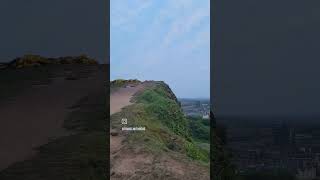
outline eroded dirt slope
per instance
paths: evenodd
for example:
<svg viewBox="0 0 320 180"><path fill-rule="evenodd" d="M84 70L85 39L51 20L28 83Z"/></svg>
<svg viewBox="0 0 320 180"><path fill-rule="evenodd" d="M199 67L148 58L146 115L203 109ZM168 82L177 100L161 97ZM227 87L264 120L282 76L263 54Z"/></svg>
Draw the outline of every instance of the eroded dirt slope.
<svg viewBox="0 0 320 180"><path fill-rule="evenodd" d="M51 75L50 83L37 83L36 81L30 82L28 87L15 96L10 98L12 101L4 101L0 103L0 145L1 149L0 154L0 171L15 163L29 159L36 155L36 148L47 143L52 139L69 134L63 127L63 123L70 111L68 108L80 99L86 96L101 87L101 78L97 77L103 75L97 72L95 66L82 68L78 67L68 66L68 68L58 68L53 71ZM31 75L26 73L25 76Z"/></svg>

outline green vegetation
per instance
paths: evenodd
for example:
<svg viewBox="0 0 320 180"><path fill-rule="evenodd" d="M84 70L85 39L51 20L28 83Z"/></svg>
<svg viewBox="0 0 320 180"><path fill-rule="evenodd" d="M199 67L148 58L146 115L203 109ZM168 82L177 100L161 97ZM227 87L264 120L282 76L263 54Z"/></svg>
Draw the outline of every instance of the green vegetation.
<svg viewBox="0 0 320 180"><path fill-rule="evenodd" d="M191 131L192 137L196 140L201 142L210 143L210 122L208 119L204 119L201 117L188 117L189 123L189 127Z"/></svg>
<svg viewBox="0 0 320 180"><path fill-rule="evenodd" d="M187 118L189 127L194 144L197 146L196 150L198 150L200 148L201 153L192 153L193 151L193 149L188 148L189 150L188 152L189 156L198 156L198 157L194 159L201 159L204 161L208 161L205 159L209 157L210 147L210 124L209 120L205 119L204 119L201 117L189 117ZM201 155L206 155L204 156Z"/></svg>
<svg viewBox="0 0 320 180"><path fill-rule="evenodd" d="M136 103L123 109L121 112L115 114L111 117L112 127L116 129L120 125L116 120L126 116L129 119L128 126L143 126L147 129L144 133L138 132L133 132L130 134L129 141L135 143L128 143L141 146L150 151L157 153L161 152L174 151L184 153L192 159L207 163L209 162L209 151L198 146L191 133L188 119L184 115L176 98L167 85L162 82L154 82L155 85L149 87L135 97L134 100ZM120 80L119 82L125 82Z"/></svg>
<svg viewBox="0 0 320 180"><path fill-rule="evenodd" d="M136 79L125 80L121 79L118 79L116 80L110 82L110 87L112 90L116 90L115 89L123 87L127 85L135 85L139 83L140 83L140 81Z"/></svg>
<svg viewBox="0 0 320 180"><path fill-rule="evenodd" d="M142 133L138 132L131 132L131 136L128 139L129 145L145 147L142 149L149 150L152 152L160 152L169 148L167 146L169 143L170 137L168 133L168 129L161 124L156 118L151 116L146 112L144 104L134 104L124 108L122 111L111 116L111 127L120 129L121 127L119 122L122 117L127 117L129 120L127 125L131 127L142 126L146 127L146 131Z"/></svg>
<svg viewBox="0 0 320 180"><path fill-rule="evenodd" d="M185 146L187 154L187 155L193 159L202 161L203 162L209 163L209 151L208 151L204 149L202 149L193 142L187 142L189 141L185 142Z"/></svg>
<svg viewBox="0 0 320 180"><path fill-rule="evenodd" d="M183 137L187 139L187 140L191 140L190 138L190 134L188 130L188 126L187 121L182 112L180 107L179 106L175 101L171 99L166 96L166 92L164 92L164 90L159 88L155 88L155 90L147 90L142 93L138 98L138 103L141 103L146 104L146 110L149 114L157 117L163 124L171 129L174 133Z"/></svg>
<svg viewBox="0 0 320 180"><path fill-rule="evenodd" d="M99 63L95 60L85 55L75 56L71 56L55 58L48 58L37 55L28 54L21 57L17 58L10 62L5 64L2 64L2 68L6 68L17 69L29 67L37 67L46 65L59 64L78 64L95 65Z"/></svg>
<svg viewBox="0 0 320 180"><path fill-rule="evenodd" d="M46 58L42 57L38 55L25 55L24 57L18 58L11 63L11 68L14 64L14 67L19 68L31 66L37 66L49 64L52 62Z"/></svg>

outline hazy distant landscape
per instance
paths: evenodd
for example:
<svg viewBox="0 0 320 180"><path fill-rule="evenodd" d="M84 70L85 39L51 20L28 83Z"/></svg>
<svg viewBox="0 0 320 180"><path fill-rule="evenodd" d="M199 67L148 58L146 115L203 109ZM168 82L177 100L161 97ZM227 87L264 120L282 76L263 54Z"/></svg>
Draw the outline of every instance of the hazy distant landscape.
<svg viewBox="0 0 320 180"><path fill-rule="evenodd" d="M178 100L180 101L182 109L186 116L195 116L195 117L199 116L205 119L207 119L209 118L210 108L210 99L206 99L202 98L203 99L189 98L179 98Z"/></svg>
<svg viewBox="0 0 320 180"><path fill-rule="evenodd" d="M238 173L238 176L247 179L294 179L302 179L311 180L320 178L320 125L319 118L313 117L246 117L240 118L232 117L216 118L226 129L226 150L231 153L230 159L235 168Z"/></svg>

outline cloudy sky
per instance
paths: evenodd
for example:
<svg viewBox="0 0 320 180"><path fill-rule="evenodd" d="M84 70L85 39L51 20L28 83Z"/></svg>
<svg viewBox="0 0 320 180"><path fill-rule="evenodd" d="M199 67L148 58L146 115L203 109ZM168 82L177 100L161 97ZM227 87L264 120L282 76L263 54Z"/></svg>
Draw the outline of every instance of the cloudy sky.
<svg viewBox="0 0 320 180"><path fill-rule="evenodd" d="M142 80L161 80L169 84L172 89L178 97L191 98L208 98L210 94L210 0L111 0L111 27L110 31L111 35L111 56L110 60L111 66L111 80L120 78L124 79L135 78Z"/></svg>

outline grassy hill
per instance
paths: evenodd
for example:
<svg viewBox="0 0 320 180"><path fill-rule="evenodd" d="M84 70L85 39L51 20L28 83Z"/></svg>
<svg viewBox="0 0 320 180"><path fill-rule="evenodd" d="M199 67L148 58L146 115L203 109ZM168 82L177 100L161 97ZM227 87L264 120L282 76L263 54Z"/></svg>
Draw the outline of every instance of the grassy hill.
<svg viewBox="0 0 320 180"><path fill-rule="evenodd" d="M54 58L49 58L37 55L29 54L28 54L21 57L19 57L7 63L4 63L0 64L0 69L10 68L15 69L30 67L38 67L46 65L61 64L89 64L93 65L98 63L97 61L85 55L75 56L70 56Z"/></svg>
<svg viewBox="0 0 320 180"><path fill-rule="evenodd" d="M163 82L155 81L149 81L145 82L139 82L144 84L144 89L135 94L135 95L132 99L133 104L122 109L122 111L111 116L111 129L116 129L120 132L121 125L118 120L124 117L128 118L128 127L145 127L147 131L139 132L129 132L124 135L126 138L124 145L126 149L143 149L144 154L149 154L155 159L161 159L161 156L172 156L179 157L181 163L191 163L194 167L203 168L209 175L209 151L207 148L203 148L196 142L190 127L191 121L185 117L181 109L180 104L168 85ZM111 92L114 88L118 88L120 83L122 88L131 85L132 81L120 80L110 83L116 85L111 87ZM158 175L159 171L152 171L151 174ZM177 174L172 174L167 176L171 178L177 176ZM195 179L200 176L193 175L195 177L188 177L191 179ZM154 162L151 166L158 166ZM161 160L159 160L159 166L161 166ZM136 80L133 84L137 84ZM186 168L184 170L191 170ZM118 179L121 179L120 175Z"/></svg>

